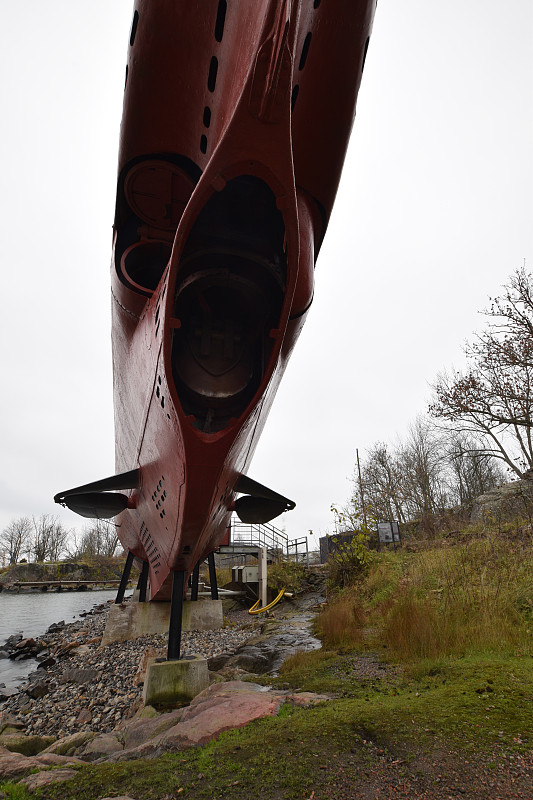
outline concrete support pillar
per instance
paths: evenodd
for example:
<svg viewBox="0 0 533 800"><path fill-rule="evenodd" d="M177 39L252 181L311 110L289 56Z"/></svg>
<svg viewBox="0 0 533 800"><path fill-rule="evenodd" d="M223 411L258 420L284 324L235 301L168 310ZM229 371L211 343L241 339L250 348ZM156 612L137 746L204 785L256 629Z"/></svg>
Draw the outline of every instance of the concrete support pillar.
<svg viewBox="0 0 533 800"><path fill-rule="evenodd" d="M157 662L151 658L148 662L143 692L144 705L175 707L189 704L193 698L209 685L209 674L206 659L199 656L190 656L183 659Z"/></svg>
<svg viewBox="0 0 533 800"><path fill-rule="evenodd" d="M130 601L110 607L108 618L102 641L102 647L116 641L124 641L142 636L146 634L165 633L169 631L170 611L170 603L158 603L150 602L142 603ZM183 604L182 625L182 631L201 630L215 630L223 627L223 617L222 600L214 601L206 599L201 599L196 602L187 601Z"/></svg>
<svg viewBox="0 0 533 800"><path fill-rule="evenodd" d="M264 607L268 604L267 597L267 547L261 547L258 551L258 573L259 587L258 591L260 600L261 600L260 607Z"/></svg>

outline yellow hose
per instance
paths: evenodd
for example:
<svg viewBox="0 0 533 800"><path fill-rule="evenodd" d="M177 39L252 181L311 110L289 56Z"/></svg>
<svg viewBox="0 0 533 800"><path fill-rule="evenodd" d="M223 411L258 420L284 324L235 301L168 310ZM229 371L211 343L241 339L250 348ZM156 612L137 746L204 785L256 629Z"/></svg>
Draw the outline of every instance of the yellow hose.
<svg viewBox="0 0 533 800"><path fill-rule="evenodd" d="M262 613L267 611L274 607L282 598L285 593L285 587L283 587L276 598L269 604L262 608L258 608L259 602L260 604L260 599L250 608L248 613L254 615Z"/></svg>

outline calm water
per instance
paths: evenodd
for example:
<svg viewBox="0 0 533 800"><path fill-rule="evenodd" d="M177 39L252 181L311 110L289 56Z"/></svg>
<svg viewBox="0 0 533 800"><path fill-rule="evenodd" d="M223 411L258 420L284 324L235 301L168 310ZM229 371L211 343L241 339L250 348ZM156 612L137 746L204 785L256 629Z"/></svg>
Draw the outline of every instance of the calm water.
<svg viewBox="0 0 533 800"><path fill-rule="evenodd" d="M80 613L116 597L116 590L50 593L34 593L20 594L4 592L0 593L0 647L13 634L22 633L24 637L37 637L42 635L50 625L63 620L68 623L78 618ZM18 662L7 659L0 659L0 683L5 683L7 687L14 687L37 667L34 659Z"/></svg>

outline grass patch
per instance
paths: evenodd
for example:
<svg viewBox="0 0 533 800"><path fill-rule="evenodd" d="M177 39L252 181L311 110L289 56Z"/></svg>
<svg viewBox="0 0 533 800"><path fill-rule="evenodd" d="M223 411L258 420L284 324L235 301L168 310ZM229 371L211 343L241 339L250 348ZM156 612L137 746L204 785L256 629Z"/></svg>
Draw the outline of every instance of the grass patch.
<svg viewBox="0 0 533 800"><path fill-rule="evenodd" d="M5 800L31 800L34 796L29 793L24 786L10 781L0 781L0 797L5 797Z"/></svg>
<svg viewBox="0 0 533 800"><path fill-rule="evenodd" d="M442 542L415 554L402 551L380 553L370 567L368 576L356 586L332 596L328 606L318 619L317 630L327 648L369 648L386 649L390 657L404 662L479 654L496 655L533 654L533 549L529 540L510 541L497 535L465 536L456 543Z"/></svg>
<svg viewBox="0 0 533 800"><path fill-rule="evenodd" d="M264 677L261 682L335 695L333 700L309 709L285 704L277 717L254 721L242 730L229 731L203 747L146 761L83 766L73 780L41 789L40 800L85 800L123 794L149 800L187 797L196 800L248 800L260 791L262 800L299 800L313 796L315 800L346 796L343 791L390 763L434 765L442 753L454 764L463 757L466 764L497 762L498 754L513 755L529 752L533 745L532 549L529 543L504 541L477 533L453 544L442 542L413 554L399 551L378 554L364 580L332 597L316 623L325 646L323 650L297 654L284 662L278 678ZM377 652L396 665L378 669Z"/></svg>
<svg viewBox="0 0 533 800"><path fill-rule="evenodd" d="M335 675L334 668L339 659L337 653L321 649L321 650L297 653L286 660L281 666L279 678L268 681L274 685L283 685L288 683L292 689L300 688L306 691L321 693L327 692L334 693L342 693L344 682Z"/></svg>
<svg viewBox="0 0 533 800"><path fill-rule="evenodd" d="M216 567L217 585L221 587L225 586L232 582L232 567ZM205 581L209 584L209 578L206 574L204 577Z"/></svg>
<svg viewBox="0 0 533 800"><path fill-rule="evenodd" d="M285 706L277 717L259 720L240 730L227 732L204 747L154 759L117 764L88 765L80 769L76 779L40 790L42 800L93 800L98 797L126 794L145 800L185 797L197 800L246 800L257 795L259 785L263 800L300 800L315 791L315 798L336 797L331 787L340 769L345 779L356 781L360 770L372 769L381 756L408 761L444 748L467 753L491 753L496 746L510 753L524 752L531 747L533 682L532 659L489 659L475 658L442 662L438 668L429 666L392 683L384 679L351 680L350 664L353 656L329 654L321 658L294 661L291 673L304 688L314 665L326 684L332 678L353 693L313 708L302 709Z"/></svg>
<svg viewBox="0 0 533 800"><path fill-rule="evenodd" d="M317 619L315 629L324 646L330 649L335 648L341 650L352 650L361 646L364 639L364 629L366 617L361 601L356 590L346 590L337 596L335 602L324 609Z"/></svg>

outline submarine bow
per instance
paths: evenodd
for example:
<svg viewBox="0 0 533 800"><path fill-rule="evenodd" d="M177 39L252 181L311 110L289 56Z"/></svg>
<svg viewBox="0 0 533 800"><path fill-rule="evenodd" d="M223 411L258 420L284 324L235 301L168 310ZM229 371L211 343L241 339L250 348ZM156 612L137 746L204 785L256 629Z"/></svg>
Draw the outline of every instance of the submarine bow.
<svg viewBox="0 0 533 800"><path fill-rule="evenodd" d="M120 540L127 551L149 565L152 599L164 596L171 572L188 573L224 540L233 509L249 522L264 521L294 507L294 502L248 478L247 471L277 389L313 299L314 267L332 208L350 135L376 0L201 0L136 0L130 34L120 143L111 273L116 477L58 494L55 498L85 516L115 517Z"/></svg>

